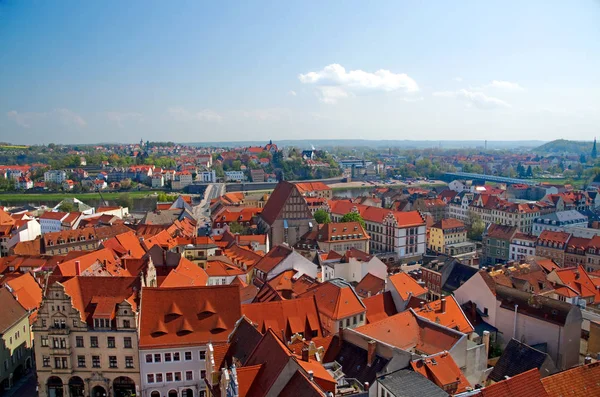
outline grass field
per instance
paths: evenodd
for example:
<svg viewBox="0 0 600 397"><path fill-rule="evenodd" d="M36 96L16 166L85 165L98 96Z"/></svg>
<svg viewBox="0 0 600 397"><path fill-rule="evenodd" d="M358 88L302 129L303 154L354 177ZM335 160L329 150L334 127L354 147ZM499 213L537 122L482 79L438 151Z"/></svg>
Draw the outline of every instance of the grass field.
<svg viewBox="0 0 600 397"><path fill-rule="evenodd" d="M59 202L66 198L71 198L75 197L85 202L87 200L101 200L100 194L96 193L82 193L78 194L68 193L43 193L35 194L13 193L0 194L0 203L16 203L39 202L49 202L54 201ZM112 192L102 193L102 197L106 200L112 200L116 199L123 194L127 194L132 198L142 198L157 193L153 191L132 191L130 192Z"/></svg>
<svg viewBox="0 0 600 397"><path fill-rule="evenodd" d="M26 149L30 148L28 146L10 145L0 145L0 150L4 149L9 150L15 150Z"/></svg>

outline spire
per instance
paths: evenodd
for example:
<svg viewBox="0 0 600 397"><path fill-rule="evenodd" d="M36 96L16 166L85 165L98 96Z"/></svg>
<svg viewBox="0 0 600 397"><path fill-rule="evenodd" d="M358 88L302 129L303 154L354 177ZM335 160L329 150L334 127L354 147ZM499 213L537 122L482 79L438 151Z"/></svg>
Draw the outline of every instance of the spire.
<svg viewBox="0 0 600 397"><path fill-rule="evenodd" d="M591 154L592 159L594 159L598 156L597 155L596 138L595 136L593 146Z"/></svg>

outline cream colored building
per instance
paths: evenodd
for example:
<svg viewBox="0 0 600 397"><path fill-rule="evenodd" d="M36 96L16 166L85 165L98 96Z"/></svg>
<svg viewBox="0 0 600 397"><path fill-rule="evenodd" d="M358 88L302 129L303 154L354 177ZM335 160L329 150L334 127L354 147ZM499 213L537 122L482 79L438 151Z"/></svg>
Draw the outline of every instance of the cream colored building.
<svg viewBox="0 0 600 397"><path fill-rule="evenodd" d="M140 380L138 355L137 320L139 281L138 277L84 277L78 276L61 283L57 282L48 287L45 297L39 310L37 319L33 326L39 393L40 397L59 397L64 396L85 397L115 397L139 395Z"/></svg>
<svg viewBox="0 0 600 397"><path fill-rule="evenodd" d="M434 225L430 227L429 233L428 248L439 253L446 253L446 248L451 245L463 243L467 241L467 230L463 222L456 219L449 218L438 221Z"/></svg>

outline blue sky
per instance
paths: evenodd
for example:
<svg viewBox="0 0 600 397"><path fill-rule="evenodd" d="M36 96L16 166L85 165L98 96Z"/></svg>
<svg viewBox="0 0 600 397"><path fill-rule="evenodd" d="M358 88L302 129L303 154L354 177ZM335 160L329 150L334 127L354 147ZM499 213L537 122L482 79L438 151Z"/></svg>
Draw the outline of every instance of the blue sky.
<svg viewBox="0 0 600 397"><path fill-rule="evenodd" d="M358 1L189 2L141 1L34 1L0 0L0 140L18 143L43 143L133 142L143 139L185 142L240 140L343 138L388 139L472 139L505 140L561 138L591 140L600 130L600 1L470 1L436 2L383 1L367 3Z"/></svg>

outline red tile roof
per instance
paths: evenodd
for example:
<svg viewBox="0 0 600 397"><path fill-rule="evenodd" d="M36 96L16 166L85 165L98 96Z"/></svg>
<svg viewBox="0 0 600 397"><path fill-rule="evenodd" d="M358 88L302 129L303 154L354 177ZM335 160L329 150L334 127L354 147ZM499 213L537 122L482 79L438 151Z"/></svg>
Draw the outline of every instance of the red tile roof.
<svg viewBox="0 0 600 397"><path fill-rule="evenodd" d="M268 254L263 257L255 266L256 269L261 271L265 273L269 273L272 270L282 261L294 251L290 247L283 245L278 245L270 250Z"/></svg>
<svg viewBox="0 0 600 397"><path fill-rule="evenodd" d="M70 214L63 212L44 212L39 218L40 220L44 219L45 220L57 220L61 221Z"/></svg>
<svg viewBox="0 0 600 397"><path fill-rule="evenodd" d="M330 200L329 205L333 214L344 215L350 212L358 212L365 221L376 223L382 223L389 216L393 217L398 226L402 228L408 227L421 226L425 226L425 220L419 211L395 211L383 208L352 203L351 201L345 200Z"/></svg>
<svg viewBox="0 0 600 397"><path fill-rule="evenodd" d="M329 186L322 182L297 182L295 184L298 189L303 196L307 193L318 191L322 191L331 190Z"/></svg>
<svg viewBox="0 0 600 397"><path fill-rule="evenodd" d="M390 290L381 294L375 295L368 298L363 299L363 302L367 309L366 318L368 323L373 323L382 320L398 313L395 305Z"/></svg>
<svg viewBox="0 0 600 397"><path fill-rule="evenodd" d="M247 395L258 396L266 396L278 378L293 356L291 351L287 347L276 335L272 330L268 330L263 336L254 349L246 361L246 366L259 365L263 365L261 372L255 380L249 390Z"/></svg>
<svg viewBox="0 0 600 397"><path fill-rule="evenodd" d="M321 226L317 235L317 241L321 242L356 241L368 240L370 238L360 223L361 222L347 222L345 223L328 223Z"/></svg>
<svg viewBox="0 0 600 397"><path fill-rule="evenodd" d="M279 397L321 397L326 394L319 388L315 382L311 382L307 376L302 371L298 370L294 374L289 381L284 387L279 394Z"/></svg>
<svg viewBox="0 0 600 397"><path fill-rule="evenodd" d="M220 260L208 260L204 266L204 270L209 277L221 277L238 276L243 275L246 273L239 268L226 263Z"/></svg>
<svg viewBox="0 0 600 397"><path fill-rule="evenodd" d="M236 322L241 316L241 309L239 291L239 286L211 286L167 288L142 288L142 306L139 331L140 335L139 348L161 348L191 345L204 345L210 341L214 343L225 343L234 327Z"/></svg>
<svg viewBox="0 0 600 397"><path fill-rule="evenodd" d="M447 218L449 219L443 219L435 223L430 227L435 228L436 228L444 230L452 229L465 228L465 224L457 219L451 218Z"/></svg>
<svg viewBox="0 0 600 397"><path fill-rule="evenodd" d="M195 286L203 286L207 285L208 279L207 273L199 266L182 256L179 264L175 269L171 270L167 276L160 285L161 288L188 287Z"/></svg>
<svg viewBox="0 0 600 397"><path fill-rule="evenodd" d="M424 295L428 292L427 288L420 286L412 277L405 273L401 272L388 277L390 283L396 290L404 301L407 301L411 296L416 297Z"/></svg>
<svg viewBox="0 0 600 397"><path fill-rule="evenodd" d="M323 283L312 288L299 297L315 296L319 312L336 321L342 319L362 313L366 311L365 306L349 284L336 279Z"/></svg>
<svg viewBox="0 0 600 397"><path fill-rule="evenodd" d="M236 368L237 379L238 383L238 397L243 397L247 396L248 392L254 381L258 375L262 367L262 364L258 364L260 365L246 366Z"/></svg>
<svg viewBox="0 0 600 397"><path fill-rule="evenodd" d="M596 362L591 364L579 366L574 368L551 375L541 379L542 384L549 397L565 397L570 396L577 397L600 396L600 382L597 380L600 379L600 362Z"/></svg>
<svg viewBox="0 0 600 397"><path fill-rule="evenodd" d="M415 308L414 310L416 314L429 320L447 327L450 328L455 329L466 334L473 332L474 328L470 323L460 306L452 295L451 295L444 298L446 303L446 308L444 312L441 311L442 304L441 299L431 302L426 303L423 307Z"/></svg>
<svg viewBox="0 0 600 397"><path fill-rule="evenodd" d="M413 370L427 378L450 394L455 394L464 392L471 386L466 378L452 357L447 351L442 353L413 361L410 364Z"/></svg>
<svg viewBox="0 0 600 397"><path fill-rule="evenodd" d="M480 391L476 396L487 397L504 397L508 396L513 397L548 397L549 395L544 388L543 384L544 380L540 381L540 375L538 369L532 369L525 372L505 380L496 383L482 389ZM567 397L567 395L572 396L577 396L574 394L556 394L555 396ZM581 394L581 396L590 396L593 394ZM550 376L544 379L553 377Z"/></svg>
<svg viewBox="0 0 600 397"><path fill-rule="evenodd" d="M561 244L566 244L568 241L571 235L570 233L553 231L549 230L543 230L538 239L539 241L554 242Z"/></svg>
<svg viewBox="0 0 600 397"><path fill-rule="evenodd" d="M41 305L43 292L41 287L31 273L25 273L9 280L5 284L9 286L13 294L17 298L19 302L26 310L30 311L38 309Z"/></svg>
<svg viewBox="0 0 600 397"><path fill-rule="evenodd" d="M116 306L124 301L129 302L132 306L132 310L137 311L138 304L136 295L139 288L139 283L140 279L137 277L74 277L62 283L66 292L71 298L73 306L79 311L81 319L89 325L93 326L93 316L100 316L113 319L116 311Z"/></svg>
<svg viewBox="0 0 600 397"><path fill-rule="evenodd" d="M355 329L355 331L371 338L391 345L407 351L411 351L420 352L426 354L435 354L444 351L448 351L465 335L457 331L454 331L440 325L421 319L410 309L405 311L373 323L368 324ZM402 332L398 332L401 328Z"/></svg>
<svg viewBox="0 0 600 397"><path fill-rule="evenodd" d="M367 298L365 297L376 295L384 291L385 287L385 280L378 277L370 273L367 273L360 282L356 285L355 290L360 297Z"/></svg>
<svg viewBox="0 0 600 397"><path fill-rule="evenodd" d="M286 340L289 340L293 334L300 333L307 339L323 336L317 306L314 299L311 297L298 299L258 303L254 303L242 305L242 314L255 324L258 330L263 333L271 329ZM312 336L315 331L316 335Z"/></svg>
<svg viewBox="0 0 600 397"><path fill-rule="evenodd" d="M288 199L294 191L298 191L297 187L292 183L284 181L279 182L266 203L261 214L261 218L270 225L272 225L279 215Z"/></svg>

